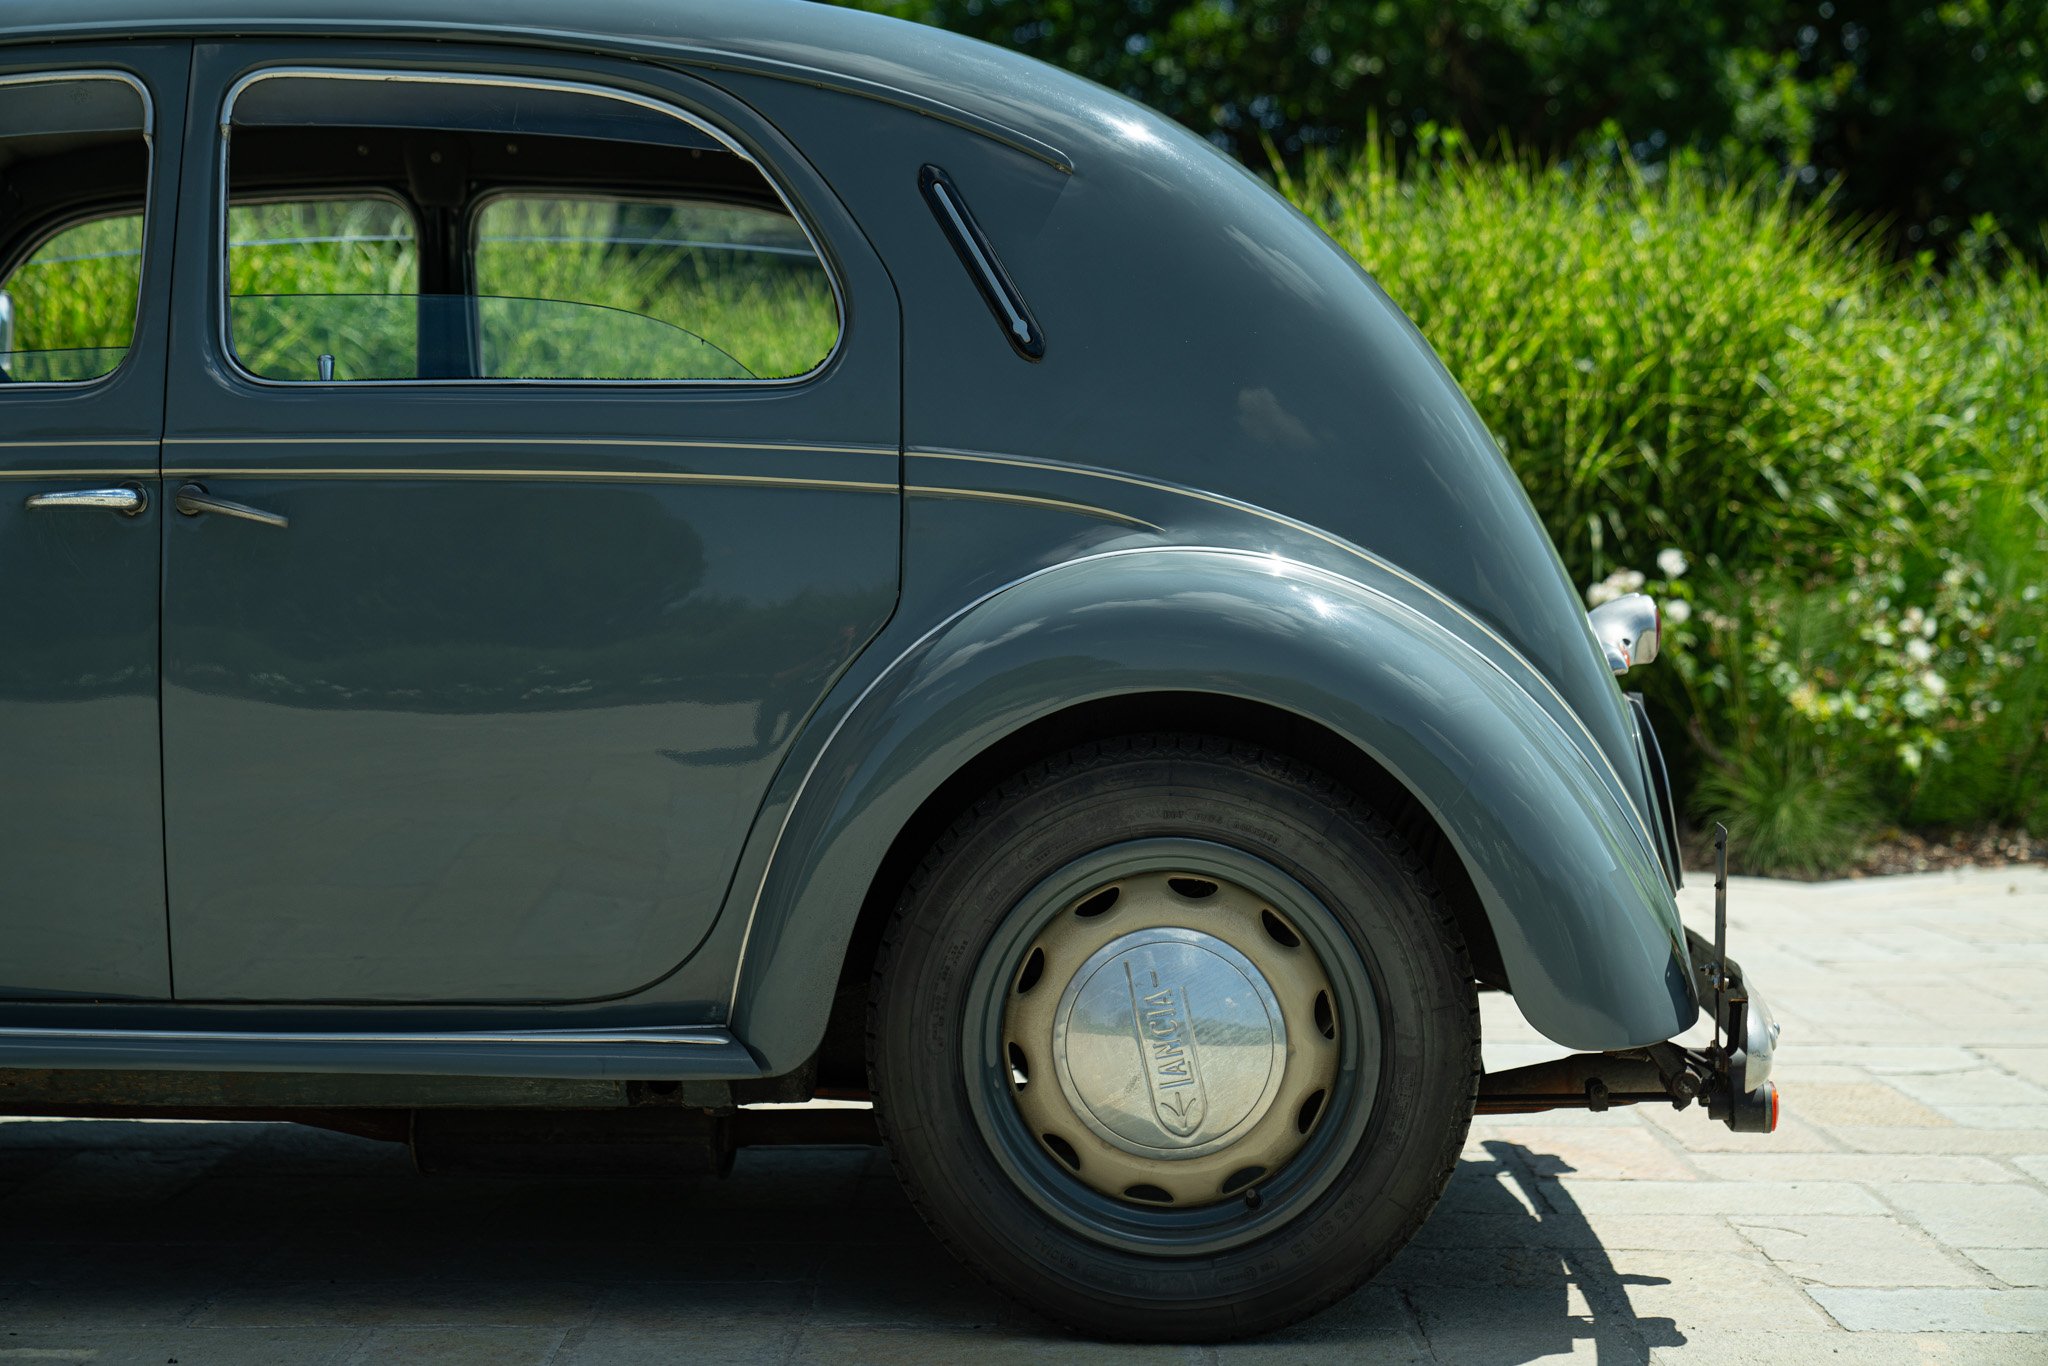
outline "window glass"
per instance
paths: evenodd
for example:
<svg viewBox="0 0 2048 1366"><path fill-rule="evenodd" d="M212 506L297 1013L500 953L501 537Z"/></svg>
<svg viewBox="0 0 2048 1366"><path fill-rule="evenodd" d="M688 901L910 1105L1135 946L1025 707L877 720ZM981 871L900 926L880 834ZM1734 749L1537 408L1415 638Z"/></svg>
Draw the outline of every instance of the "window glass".
<svg viewBox="0 0 2048 1366"><path fill-rule="evenodd" d="M836 344L840 320L834 287L803 229L753 163L689 120L633 99L548 83L507 87L484 78L327 75L267 76L246 87L230 112L229 336L238 360L253 373L272 380L740 381L796 377L818 368Z"/></svg>
<svg viewBox="0 0 2048 1366"><path fill-rule="evenodd" d="M830 353L839 325L830 283L797 222L784 211L699 201L568 198L522 194L493 199L478 214L475 264L478 293L488 300L481 317L484 360L491 373L596 378L616 375L780 378L804 374ZM538 310L512 301L557 301Z"/></svg>
<svg viewBox="0 0 2048 1366"><path fill-rule="evenodd" d="M417 376L418 247L410 214L402 204L388 199L335 199L231 204L228 216L229 319L238 354L251 372L278 380L318 380L324 366L330 376L357 379L409 379Z"/></svg>
<svg viewBox="0 0 2048 1366"><path fill-rule="evenodd" d="M83 382L106 376L119 366L132 342L139 294L143 217L149 170L145 109L139 92L124 80L93 76L57 76L0 83L0 264L0 382ZM109 203L133 206L129 211L108 213Z"/></svg>

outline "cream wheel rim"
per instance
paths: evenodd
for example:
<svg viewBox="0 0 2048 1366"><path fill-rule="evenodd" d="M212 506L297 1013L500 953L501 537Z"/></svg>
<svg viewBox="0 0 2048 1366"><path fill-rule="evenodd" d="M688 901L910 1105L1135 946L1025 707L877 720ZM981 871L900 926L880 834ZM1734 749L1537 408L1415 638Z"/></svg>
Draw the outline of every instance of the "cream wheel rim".
<svg viewBox="0 0 2048 1366"><path fill-rule="evenodd" d="M1267 897L1208 872L1164 870L1108 879L1067 903L1037 932L1010 981L1001 1019L1011 1095L1024 1124L1053 1159L1089 1188L1120 1201L1151 1207L1194 1207L1247 1196L1301 1152L1314 1134L1336 1081L1342 1055L1337 1011L1327 973L1299 927Z"/></svg>

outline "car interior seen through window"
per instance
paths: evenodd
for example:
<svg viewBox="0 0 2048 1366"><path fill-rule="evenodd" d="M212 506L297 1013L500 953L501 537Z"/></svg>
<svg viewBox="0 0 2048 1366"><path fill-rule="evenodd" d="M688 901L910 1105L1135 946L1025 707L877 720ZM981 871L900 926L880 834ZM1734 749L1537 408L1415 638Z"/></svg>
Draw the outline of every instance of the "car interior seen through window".
<svg viewBox="0 0 2048 1366"><path fill-rule="evenodd" d="M0 382L85 382L110 374L119 366L132 340L139 292L144 203L149 173L147 111L139 90L124 79L100 73L55 74L0 81ZM109 213L109 203L127 207Z"/></svg>
<svg viewBox="0 0 2048 1366"><path fill-rule="evenodd" d="M699 125L669 110L582 86L321 73L269 75L246 86L232 104L229 135L228 332L236 360L258 378L280 381L466 380L724 382L797 378L816 369L836 346L840 325L836 291L806 232L756 166Z"/></svg>

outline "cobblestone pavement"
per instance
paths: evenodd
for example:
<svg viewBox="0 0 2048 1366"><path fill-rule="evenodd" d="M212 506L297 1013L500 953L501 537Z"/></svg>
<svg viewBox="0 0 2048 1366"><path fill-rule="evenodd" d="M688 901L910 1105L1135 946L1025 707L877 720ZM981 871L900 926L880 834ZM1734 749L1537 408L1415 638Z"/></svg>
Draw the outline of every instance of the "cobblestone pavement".
<svg viewBox="0 0 2048 1366"><path fill-rule="evenodd" d="M1327 1361L1515 1363L1576 1354L1607 1362L2048 1362L2048 870L1969 871L1826 885L1736 882L1730 947L1774 1003L1785 1030L1779 1077L1788 1115L1774 1137L1733 1136L1698 1113L1639 1110L1481 1120L1449 1192L1417 1242L1376 1282L1314 1321L1263 1342L1218 1348L1080 1348L993 1297L944 1256L915 1220L878 1153L851 1149L743 1153L732 1180L664 1186L619 1181L418 1179L398 1148L284 1126L46 1121L0 1122L0 1361L135 1363L409 1362L574 1363L811 1361ZM1549 1055L1503 998L1487 997L1488 1061L1498 1068ZM1687 918L1704 927L1708 893L1687 891Z"/></svg>

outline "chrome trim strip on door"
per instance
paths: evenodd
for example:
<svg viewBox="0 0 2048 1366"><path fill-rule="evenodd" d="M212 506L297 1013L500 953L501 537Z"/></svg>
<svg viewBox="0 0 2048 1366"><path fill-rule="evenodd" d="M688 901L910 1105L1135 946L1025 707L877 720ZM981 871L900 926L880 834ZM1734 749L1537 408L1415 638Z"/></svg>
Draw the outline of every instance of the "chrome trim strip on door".
<svg viewBox="0 0 2048 1366"><path fill-rule="evenodd" d="M160 472L154 467L138 469L102 469L96 468L17 470L0 470L0 481L38 481L53 480L87 482L99 482L128 479L157 479Z"/></svg>
<svg viewBox="0 0 2048 1366"><path fill-rule="evenodd" d="M662 471L591 470L502 467L279 467L169 466L161 472L166 479L266 479L279 480L346 479L521 481L675 484L792 489L802 491L832 491L893 493L1040 508L1075 513L1154 532L1163 530L1152 522L1112 509L1068 500L999 491L934 485L899 486L893 483L784 476Z"/></svg>
<svg viewBox="0 0 2048 1366"><path fill-rule="evenodd" d="M779 476L660 471L617 471L525 468L287 467L177 467L166 468L164 478L272 479L278 480L349 479L604 482L691 484L839 491L899 493L895 483Z"/></svg>
<svg viewBox="0 0 2048 1366"><path fill-rule="evenodd" d="M156 447L160 442L154 439L120 439L75 439L42 441L32 440L12 440L0 441L0 449L25 448L112 447Z"/></svg>
<svg viewBox="0 0 2048 1366"><path fill-rule="evenodd" d="M1110 521L1153 532L1163 532L1163 528L1135 516L1099 506L1046 497L976 489L929 485L907 485L904 489L905 494L959 500L992 502L1008 505L1043 508L1074 513Z"/></svg>
<svg viewBox="0 0 2048 1366"><path fill-rule="evenodd" d="M684 449L897 456L899 447L875 445L833 445L774 442L629 438L595 438L560 436L522 436L482 437L437 435L383 436L379 437L306 435L279 437L209 436L170 436L163 439L166 445L232 446L237 445L364 445L446 446L469 445L497 446L642 447L653 449ZM152 444L156 443L75 443L80 444Z"/></svg>

